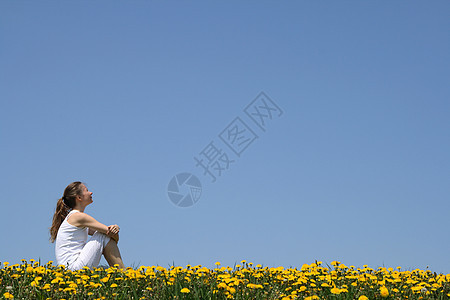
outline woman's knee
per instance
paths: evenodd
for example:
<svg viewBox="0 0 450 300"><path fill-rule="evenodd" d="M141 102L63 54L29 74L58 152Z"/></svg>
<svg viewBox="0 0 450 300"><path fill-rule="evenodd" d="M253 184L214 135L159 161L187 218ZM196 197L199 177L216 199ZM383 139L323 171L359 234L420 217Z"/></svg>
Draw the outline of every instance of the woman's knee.
<svg viewBox="0 0 450 300"><path fill-rule="evenodd" d="M104 246L102 247L106 247L106 246L110 240L113 240L110 237L103 233L96 231L93 235L91 239L98 240Z"/></svg>
<svg viewBox="0 0 450 300"><path fill-rule="evenodd" d="M95 231L93 235L92 234L93 238L95 236L107 236L107 235L98 231Z"/></svg>

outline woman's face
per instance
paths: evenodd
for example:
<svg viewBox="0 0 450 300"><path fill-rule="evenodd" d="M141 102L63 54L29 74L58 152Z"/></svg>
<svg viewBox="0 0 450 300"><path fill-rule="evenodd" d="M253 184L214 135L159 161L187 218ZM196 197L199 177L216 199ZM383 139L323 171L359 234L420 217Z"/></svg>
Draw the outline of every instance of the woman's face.
<svg viewBox="0 0 450 300"><path fill-rule="evenodd" d="M84 185L82 185L81 190L82 190L81 193L80 197L83 203L89 204L93 202L92 197L92 195L93 193L89 191L87 187Z"/></svg>

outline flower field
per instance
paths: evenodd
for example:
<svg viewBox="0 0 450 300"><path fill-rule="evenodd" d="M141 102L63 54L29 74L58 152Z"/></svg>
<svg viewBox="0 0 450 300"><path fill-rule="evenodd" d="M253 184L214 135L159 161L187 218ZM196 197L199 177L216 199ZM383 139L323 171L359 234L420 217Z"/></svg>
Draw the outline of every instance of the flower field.
<svg viewBox="0 0 450 300"><path fill-rule="evenodd" d="M450 299L450 275L437 274L427 270L402 271L400 267L392 269L346 266L339 262L332 262L330 266L323 266L321 262L317 262L297 268L270 268L244 261L233 267L221 267L219 262L211 269L199 265L182 267L174 266L167 268L156 266L142 266L136 269L99 268L93 269L86 268L73 272L61 266L55 266L51 261L44 265L32 260L22 260L21 264L10 265L7 261L0 265L0 297L8 299L287 299L433 299Z"/></svg>

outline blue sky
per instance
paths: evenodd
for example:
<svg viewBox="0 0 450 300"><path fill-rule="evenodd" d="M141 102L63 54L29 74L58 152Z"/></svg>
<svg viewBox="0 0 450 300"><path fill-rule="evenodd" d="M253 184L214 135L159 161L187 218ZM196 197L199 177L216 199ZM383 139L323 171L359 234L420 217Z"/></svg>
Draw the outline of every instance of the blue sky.
<svg viewBox="0 0 450 300"><path fill-rule="evenodd" d="M243 259L268 266L298 267L307 262L339 260L348 265L379 267L427 268L450 274L449 250L450 204L450 122L448 1L282 1L195 1L130 1L1 1L0 6L0 121L1 157L0 180L2 209L0 262L18 263L22 259L54 260L54 244L50 244L48 231L57 200L71 181L81 180L93 191L94 203L85 210L101 222L121 226L120 248L126 266L186 264L212 266L217 261L231 266ZM185 209L171 203L166 190L173 175L189 171L202 182L202 195L196 204ZM193 160L212 141L234 161L213 184ZM238 157L220 142L219 135L238 116L259 137ZM243 110L263 91L284 113L268 121L265 133L248 118Z"/></svg>

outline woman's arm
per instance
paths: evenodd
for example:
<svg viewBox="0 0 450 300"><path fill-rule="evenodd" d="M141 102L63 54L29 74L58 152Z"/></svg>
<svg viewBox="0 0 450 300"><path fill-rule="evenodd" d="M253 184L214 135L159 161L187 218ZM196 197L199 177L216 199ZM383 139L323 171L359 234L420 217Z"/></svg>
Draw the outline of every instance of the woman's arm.
<svg viewBox="0 0 450 300"><path fill-rule="evenodd" d="M99 222L89 215L85 213L80 212L70 216L68 220L69 223L77 227L88 227L92 233L92 231L98 231L105 234L108 232L108 226L105 225Z"/></svg>
<svg viewBox="0 0 450 300"><path fill-rule="evenodd" d="M92 235L96 231L103 233L110 237L117 242L119 241L119 236L118 234L120 229L118 225L113 225L107 226L99 222L89 215L85 213L79 212L69 217L68 221L71 225L79 227L88 227L89 229L88 233Z"/></svg>

